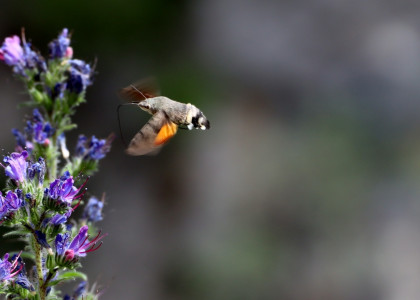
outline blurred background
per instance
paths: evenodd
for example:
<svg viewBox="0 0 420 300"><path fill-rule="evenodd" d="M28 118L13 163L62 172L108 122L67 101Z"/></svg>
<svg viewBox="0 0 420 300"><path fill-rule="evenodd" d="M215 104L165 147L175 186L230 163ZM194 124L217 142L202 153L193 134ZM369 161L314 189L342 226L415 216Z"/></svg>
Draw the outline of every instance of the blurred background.
<svg viewBox="0 0 420 300"><path fill-rule="evenodd" d="M72 31L74 57L97 63L95 82L87 91L88 103L81 106L75 118L79 127L68 136L68 146L71 150L79 133L105 138L111 132L118 134L117 105L123 101L116 96L119 89L144 77L155 75L165 96L199 106L212 124L210 131L181 131L157 156L130 157L124 154L124 145L118 136L110 153L100 164L100 170L88 183L89 194L100 196L106 192L105 220L98 224L108 235L101 249L88 255L83 264L92 284L95 280L104 293L101 299L342 299L420 299L420 3L410 0L317 0L313 1L189 0L39 1L4 1L0 13L0 37L20 34L20 28L25 26L27 38L46 55L48 43L65 27ZM15 143L9 128L22 128L24 118L30 111L16 107L28 98L6 65L0 67L1 128L0 143L6 153L12 151ZM129 140L148 119L148 115L135 107L125 106L121 110L124 139Z"/></svg>

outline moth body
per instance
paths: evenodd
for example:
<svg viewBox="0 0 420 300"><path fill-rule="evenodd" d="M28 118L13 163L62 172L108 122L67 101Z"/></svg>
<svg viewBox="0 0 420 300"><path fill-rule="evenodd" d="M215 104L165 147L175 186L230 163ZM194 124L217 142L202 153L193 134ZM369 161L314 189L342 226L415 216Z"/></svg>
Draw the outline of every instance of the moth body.
<svg viewBox="0 0 420 300"><path fill-rule="evenodd" d="M210 128L209 122L202 112L198 108L193 105L189 103L187 104L176 101L163 96L157 96L159 97L148 98L144 100L139 102L138 105L141 109L153 115L159 111L165 112L169 120L179 126L183 125L190 129L195 128L204 130Z"/></svg>

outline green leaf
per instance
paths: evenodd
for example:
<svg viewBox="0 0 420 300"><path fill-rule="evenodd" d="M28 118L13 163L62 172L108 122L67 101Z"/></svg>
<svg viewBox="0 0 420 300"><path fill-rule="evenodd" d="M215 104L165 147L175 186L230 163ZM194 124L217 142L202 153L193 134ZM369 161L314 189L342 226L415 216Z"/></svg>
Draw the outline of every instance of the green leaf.
<svg viewBox="0 0 420 300"><path fill-rule="evenodd" d="M29 233L31 233L27 230L13 230L4 234L3 237L10 238L16 238L16 237L20 238L27 235Z"/></svg>
<svg viewBox="0 0 420 300"><path fill-rule="evenodd" d="M87 275L81 272L75 271L69 271L64 273L63 273L58 276L59 279L63 278L64 279L72 279L79 278L83 280L87 280Z"/></svg>
<svg viewBox="0 0 420 300"><path fill-rule="evenodd" d="M70 125L63 126L62 125L61 130L62 132L66 131L69 131L73 129L77 128L77 124L68 124Z"/></svg>
<svg viewBox="0 0 420 300"><path fill-rule="evenodd" d="M57 284L67 280L73 280L77 278L79 278L83 280L87 280L87 275L84 274L84 273L76 271L70 271L63 273L58 276L57 279L54 280L49 283L48 286L52 286L57 285Z"/></svg>

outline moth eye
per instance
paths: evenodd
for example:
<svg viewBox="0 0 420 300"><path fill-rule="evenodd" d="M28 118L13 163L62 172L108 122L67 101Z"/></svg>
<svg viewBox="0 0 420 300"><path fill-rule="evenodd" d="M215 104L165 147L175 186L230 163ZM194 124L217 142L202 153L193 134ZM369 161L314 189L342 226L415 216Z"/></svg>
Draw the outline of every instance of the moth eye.
<svg viewBox="0 0 420 300"><path fill-rule="evenodd" d="M141 103L140 101L139 106L145 109L150 109L150 105L146 103Z"/></svg>

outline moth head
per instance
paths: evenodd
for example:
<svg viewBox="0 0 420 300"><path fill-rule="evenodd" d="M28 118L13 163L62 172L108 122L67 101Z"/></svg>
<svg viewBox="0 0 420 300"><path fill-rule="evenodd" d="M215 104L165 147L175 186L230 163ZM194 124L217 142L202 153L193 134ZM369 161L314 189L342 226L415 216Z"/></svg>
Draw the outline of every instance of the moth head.
<svg viewBox="0 0 420 300"><path fill-rule="evenodd" d="M198 129L205 130L210 128L210 123L208 120L201 111L197 111L199 112L192 118L192 123L194 127L194 128Z"/></svg>
<svg viewBox="0 0 420 300"><path fill-rule="evenodd" d="M139 102L138 105L141 109L151 114L154 114L153 106L152 105L149 100L150 99L146 99L144 100Z"/></svg>

